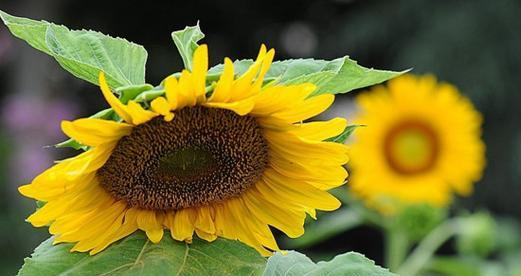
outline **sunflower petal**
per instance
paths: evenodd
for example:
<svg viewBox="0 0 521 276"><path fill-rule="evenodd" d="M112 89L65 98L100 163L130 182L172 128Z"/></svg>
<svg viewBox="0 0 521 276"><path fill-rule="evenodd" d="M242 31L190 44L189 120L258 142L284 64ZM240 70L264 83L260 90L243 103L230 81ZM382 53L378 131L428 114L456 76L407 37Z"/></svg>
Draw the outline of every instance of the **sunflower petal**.
<svg viewBox="0 0 521 276"><path fill-rule="evenodd" d="M209 102L225 103L229 101L231 93L230 92L233 83L234 77L234 71L233 62L228 58L224 58L224 69L222 74L219 80L216 85L214 90L208 101Z"/></svg>
<svg viewBox="0 0 521 276"><path fill-rule="evenodd" d="M245 99L240 101L228 103L224 103L210 102L204 103L203 105L208 107L225 109L230 110L241 116L248 114L253 108L254 104L253 100L249 99Z"/></svg>
<svg viewBox="0 0 521 276"><path fill-rule="evenodd" d="M182 209L175 212L173 223L171 230L171 234L173 239L181 241L191 241L193 236L194 228L195 214L192 209Z"/></svg>
<svg viewBox="0 0 521 276"><path fill-rule="evenodd" d="M170 121L174 118L174 114L171 111L171 107L167 100L166 99L162 97L158 97L151 102L151 107L153 111L164 116L165 121Z"/></svg>
<svg viewBox="0 0 521 276"><path fill-rule="evenodd" d="M96 146L100 144L109 142L120 139L123 136L130 134L133 125L108 120L89 118L84 119L80 119L73 121L62 121L61 126L64 133L71 138L85 145L92 146Z"/></svg>
<svg viewBox="0 0 521 276"><path fill-rule="evenodd" d="M132 123L135 125L139 125L149 121L150 120L158 115L157 113L147 110L146 110L137 103L133 101L128 102L128 107L127 112L131 115L132 119Z"/></svg>
<svg viewBox="0 0 521 276"><path fill-rule="evenodd" d="M104 96L106 100L112 108L122 119L128 123L132 123L132 117L128 111L128 109L120 100L116 98L110 89L106 81L105 74L101 71L99 75L99 81L100 87Z"/></svg>
<svg viewBox="0 0 521 276"><path fill-rule="evenodd" d="M154 243L158 243L162 239L164 231L163 232L162 222L158 221L156 216L156 212L148 210L138 210L137 217L137 224L138 228L146 232L146 234L150 240Z"/></svg>
<svg viewBox="0 0 521 276"><path fill-rule="evenodd" d="M309 98L297 105L293 106L289 109L279 112L272 114L273 117L277 118L293 123L303 121L315 116L323 112L330 107L334 100L334 95L330 94L323 94Z"/></svg>
<svg viewBox="0 0 521 276"><path fill-rule="evenodd" d="M196 97L204 96L206 87L206 77L208 69L208 52L207 45L203 44L198 47L197 48L194 53L193 60L193 65L192 76L194 84L195 96Z"/></svg>
<svg viewBox="0 0 521 276"><path fill-rule="evenodd" d="M297 136L316 141L322 141L329 138L334 137L340 134L344 131L347 126L347 120L340 118L335 118L328 121L313 122L300 124L296 125L297 126L288 132Z"/></svg>

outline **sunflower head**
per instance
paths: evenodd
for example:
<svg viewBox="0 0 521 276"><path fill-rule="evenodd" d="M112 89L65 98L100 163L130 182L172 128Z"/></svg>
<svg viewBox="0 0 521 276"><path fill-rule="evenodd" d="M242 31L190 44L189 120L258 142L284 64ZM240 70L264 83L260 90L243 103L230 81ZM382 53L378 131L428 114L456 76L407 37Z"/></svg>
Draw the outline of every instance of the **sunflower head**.
<svg viewBox="0 0 521 276"><path fill-rule="evenodd" d="M346 128L346 120L338 118L322 122L302 122L326 110L333 103L334 95L310 96L315 87L311 84L264 86L264 77L274 57L274 51L262 46L258 56L246 72L237 77L231 59L225 58L223 73L215 84L207 81L208 61L206 44L195 49L191 71L183 70L178 77L173 75L166 78L160 87L165 93L146 104L133 101L123 104L112 92L102 72L99 77L99 84L104 97L120 120L108 120L88 118L62 122L63 132L90 149L78 155L59 162L19 189L23 195L45 202L44 206L29 217L28 221L35 226L49 226L50 233L56 236L55 243L66 242L76 243L71 251L88 251L92 254L99 252L114 242L138 230L144 230L151 241L156 243L161 240L166 229L175 240L190 242L195 234L209 242L221 237L243 241L266 256L278 248L269 226L277 228L293 238L303 234L306 213L315 218L315 210L335 210L341 203L326 191L342 184L347 175L342 165L348 161L346 145L324 141L341 133Z"/></svg>
<svg viewBox="0 0 521 276"><path fill-rule="evenodd" d="M351 190L369 204L385 212L390 211L398 204L419 203L428 203L438 206L443 206L449 203L453 193L467 195L472 192L473 183L480 179L485 162L484 153L485 147L480 138L482 119L469 100L461 96L454 86L444 83L438 83L432 75L422 76L405 75L389 82L388 86L378 86L368 93L364 93L357 97L359 112L355 122L369 126L358 131L351 152L353 174L350 181Z"/></svg>

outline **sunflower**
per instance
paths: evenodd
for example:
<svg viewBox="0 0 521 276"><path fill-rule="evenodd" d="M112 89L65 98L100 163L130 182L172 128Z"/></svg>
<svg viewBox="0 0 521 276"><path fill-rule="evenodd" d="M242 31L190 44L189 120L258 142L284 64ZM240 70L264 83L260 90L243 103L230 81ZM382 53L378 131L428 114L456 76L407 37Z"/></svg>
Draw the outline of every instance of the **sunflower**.
<svg viewBox="0 0 521 276"><path fill-rule="evenodd" d="M467 195L472 192L473 183L480 179L485 162L484 155L485 146L480 139L482 119L469 100L461 96L455 87L446 83L438 83L434 76L420 76L406 75L388 82L388 87L378 85L370 92L359 95L356 100L360 111L354 121L367 126L358 130L350 154L353 159L350 163L353 173L350 180L350 188L354 194L366 200L369 205L386 210L397 204L428 203L438 206L446 206L451 200L452 194Z"/></svg>
<svg viewBox="0 0 521 276"><path fill-rule="evenodd" d="M335 210L341 203L326 191L342 184L348 174L341 165L348 161L346 146L324 140L340 134L346 126L346 120L339 118L318 122L301 123L322 112L332 104L335 96L327 94L310 97L315 88L311 83L285 86L274 84L263 86L264 77L274 57L274 49L268 51L263 44L256 60L246 72L236 78L232 61L225 58L223 72L218 81L207 86L208 57L206 44L195 49L191 71L183 70L179 77L169 76L163 83L165 94L151 101L149 110L133 100L124 105L111 91L102 72L99 76L99 84L104 97L121 120L117 121L89 118L62 122L62 131L90 149L75 157L61 161L38 176L29 184L18 188L23 195L46 203L27 219L34 227L49 226L49 232L55 236L55 243L69 242L75 244L71 251L98 253L114 242L138 230L143 230L152 243L159 243L167 229L174 240L190 242L194 234L210 242L219 237L243 241L266 256L279 249L269 226L279 229L291 237L303 235L306 213L315 218L316 210Z"/></svg>

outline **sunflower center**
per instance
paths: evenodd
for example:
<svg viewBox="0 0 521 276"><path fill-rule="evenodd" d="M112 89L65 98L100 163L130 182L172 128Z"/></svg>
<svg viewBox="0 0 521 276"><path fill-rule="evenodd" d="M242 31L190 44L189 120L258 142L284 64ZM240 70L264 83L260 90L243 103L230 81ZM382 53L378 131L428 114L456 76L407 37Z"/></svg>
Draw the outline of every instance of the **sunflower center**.
<svg viewBox="0 0 521 276"><path fill-rule="evenodd" d="M97 176L102 186L117 200L124 200L131 206L156 210L173 210L204 205L239 195L258 181L268 162L268 148L257 121L252 116L240 116L231 111L197 106L182 109L176 112L173 121L167 122L161 117L157 117L146 123L136 126L129 136L123 137L118 143L105 165L97 171Z"/></svg>
<svg viewBox="0 0 521 276"><path fill-rule="evenodd" d="M407 121L397 125L389 131L384 143L384 149L386 160L392 169L401 174L411 175L425 172L432 168L435 164L438 156L439 144L437 137L431 127L420 122L414 121Z"/></svg>

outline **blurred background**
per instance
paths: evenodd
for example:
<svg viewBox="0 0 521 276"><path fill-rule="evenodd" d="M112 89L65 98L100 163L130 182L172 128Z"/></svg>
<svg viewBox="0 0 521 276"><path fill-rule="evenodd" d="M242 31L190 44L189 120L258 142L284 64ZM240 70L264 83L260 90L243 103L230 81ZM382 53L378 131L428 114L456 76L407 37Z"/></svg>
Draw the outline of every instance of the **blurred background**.
<svg viewBox="0 0 521 276"><path fill-rule="evenodd" d="M521 2L517 0L432 1L422 0L375 1L365 0L279 1L173 1L153 4L149 1L129 1L1 0L0 8L10 14L63 24L73 29L93 29L141 44L148 50L147 82L157 84L167 75L182 68L182 62L170 38L170 32L198 22L206 36L205 43L209 44L211 64L220 63L225 55L237 60L255 56L261 42L277 49L276 59L310 57L330 59L348 54L364 66L394 70L414 68L413 73L433 73L443 80L454 84L471 99L484 116L483 137L487 145L488 166L472 197L458 200L457 204L473 210L486 209L497 215L521 217L521 171L519 167L521 160L521 90L518 82L521 65ZM52 164L53 160L72 155L71 151L45 147L65 139L59 130L59 121L89 115L106 107L98 88L69 75L51 58L33 49L10 34L2 23L0 29L0 249L0 275L14 275L34 247L49 236L46 229L35 229L23 221L35 208L35 203L20 196L16 189ZM381 234L375 230L361 228L336 237L310 250L319 253L325 251L358 251L381 263ZM352 112L351 98L355 93L340 96L331 113L349 117Z"/></svg>

